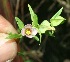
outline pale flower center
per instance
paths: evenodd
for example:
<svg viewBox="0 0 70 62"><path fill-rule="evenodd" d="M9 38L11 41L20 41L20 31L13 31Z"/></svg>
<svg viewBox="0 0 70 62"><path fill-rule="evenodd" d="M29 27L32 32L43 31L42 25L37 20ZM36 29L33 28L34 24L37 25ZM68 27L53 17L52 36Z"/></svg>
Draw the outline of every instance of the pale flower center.
<svg viewBox="0 0 70 62"><path fill-rule="evenodd" d="M30 28L26 28L25 33L27 35L31 35L32 32Z"/></svg>

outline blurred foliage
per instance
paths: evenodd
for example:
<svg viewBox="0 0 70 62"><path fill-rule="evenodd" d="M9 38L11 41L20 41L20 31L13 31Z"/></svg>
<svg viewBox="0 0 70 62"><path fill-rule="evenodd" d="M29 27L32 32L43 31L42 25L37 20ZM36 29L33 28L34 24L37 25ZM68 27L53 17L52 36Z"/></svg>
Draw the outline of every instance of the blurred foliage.
<svg viewBox="0 0 70 62"><path fill-rule="evenodd" d="M0 5L1 3L0 10L0 14L4 15L4 17L5 15L7 19L10 20L11 15L13 15L14 18L16 16L19 17L25 24L30 23L31 23L30 14L29 15L28 4L30 4L31 5L37 15L38 15L39 19L39 23L43 22L41 21L45 19L49 20L61 7L64 7L64 9L61 15L67 20L63 23L64 24L58 26L57 28L56 26L56 31L54 35L56 37L52 37L44 35L43 36L41 45L39 47L39 43L37 41L36 43L34 39L29 39L25 37L20 40L21 53L22 51L28 53L26 54L25 55L25 56L21 54L21 55L23 58L24 62L30 62L30 60L34 62L64 62L65 59L70 59L70 0L5 0L6 1L0 0ZM5 9L4 5L6 5L1 2L5 2L7 1L7 2L6 6L9 2L11 7L11 9L7 8L9 5L8 6L7 5ZM16 23L13 19L12 22L13 20L13 24L16 28L17 27ZM7 14L10 14L9 10L13 14L9 15Z"/></svg>

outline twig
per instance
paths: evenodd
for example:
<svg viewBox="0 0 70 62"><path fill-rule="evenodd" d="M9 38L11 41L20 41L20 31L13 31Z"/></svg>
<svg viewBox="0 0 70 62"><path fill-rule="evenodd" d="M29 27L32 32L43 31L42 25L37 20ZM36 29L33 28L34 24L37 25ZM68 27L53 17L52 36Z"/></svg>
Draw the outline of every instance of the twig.
<svg viewBox="0 0 70 62"><path fill-rule="evenodd" d="M19 4L20 0L17 0L15 11L15 16L19 15L18 14ZM16 29L17 27L16 22L14 20L14 25Z"/></svg>
<svg viewBox="0 0 70 62"><path fill-rule="evenodd" d="M24 21L24 0L21 0L21 20Z"/></svg>
<svg viewBox="0 0 70 62"><path fill-rule="evenodd" d="M15 12L15 16L19 15L18 14L19 4L20 0L17 0Z"/></svg>
<svg viewBox="0 0 70 62"><path fill-rule="evenodd" d="M54 3L52 3L50 7L47 9L51 11L54 6L55 6L56 2L55 0Z"/></svg>
<svg viewBox="0 0 70 62"><path fill-rule="evenodd" d="M34 10L35 10L36 13L38 10L46 0L41 0L41 1Z"/></svg>

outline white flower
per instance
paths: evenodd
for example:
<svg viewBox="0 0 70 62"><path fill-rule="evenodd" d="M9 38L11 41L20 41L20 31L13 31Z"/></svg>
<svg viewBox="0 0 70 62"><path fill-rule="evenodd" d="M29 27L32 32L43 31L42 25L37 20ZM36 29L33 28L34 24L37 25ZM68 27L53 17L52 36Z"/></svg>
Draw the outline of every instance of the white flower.
<svg viewBox="0 0 70 62"><path fill-rule="evenodd" d="M30 24L29 24L25 25L25 26L21 31L22 36L26 36L26 37L30 38L34 37L37 33L37 31L35 27L31 27L33 26Z"/></svg>

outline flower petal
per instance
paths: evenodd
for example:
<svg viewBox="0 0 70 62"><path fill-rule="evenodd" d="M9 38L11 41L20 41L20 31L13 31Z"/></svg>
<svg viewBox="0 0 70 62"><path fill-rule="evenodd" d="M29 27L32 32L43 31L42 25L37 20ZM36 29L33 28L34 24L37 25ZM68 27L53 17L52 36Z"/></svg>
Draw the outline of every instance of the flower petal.
<svg viewBox="0 0 70 62"><path fill-rule="evenodd" d="M30 38L34 37L37 33L37 31L35 27L31 27L33 26L30 24L29 24L25 25L25 26L21 31L21 33L22 35L27 37ZM29 33L30 33L30 34L29 35Z"/></svg>
<svg viewBox="0 0 70 62"><path fill-rule="evenodd" d="M21 33L24 37L25 35L25 29L24 27L21 31Z"/></svg>
<svg viewBox="0 0 70 62"><path fill-rule="evenodd" d="M26 37L31 38L35 36L32 35L26 35Z"/></svg>
<svg viewBox="0 0 70 62"><path fill-rule="evenodd" d="M32 28L32 25L31 24L27 24L26 26L25 24L25 29L28 28Z"/></svg>
<svg viewBox="0 0 70 62"><path fill-rule="evenodd" d="M32 35L34 35L34 37L37 33L37 32L36 28L32 28Z"/></svg>

